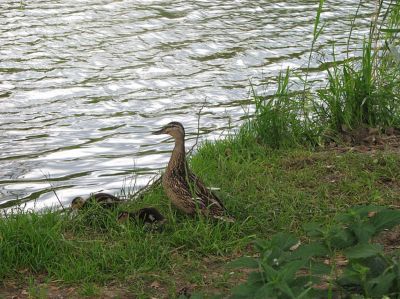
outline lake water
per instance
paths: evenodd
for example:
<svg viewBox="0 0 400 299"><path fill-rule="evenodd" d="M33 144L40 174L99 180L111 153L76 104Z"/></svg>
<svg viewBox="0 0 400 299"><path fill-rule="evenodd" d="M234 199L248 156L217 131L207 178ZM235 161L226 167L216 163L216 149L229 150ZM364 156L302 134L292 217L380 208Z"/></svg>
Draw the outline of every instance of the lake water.
<svg viewBox="0 0 400 299"><path fill-rule="evenodd" d="M193 144L197 134L197 114L202 106L199 131L201 139L215 139L228 133L228 127L238 127L245 115L243 107L248 104L250 80L260 93L270 93L274 87L261 84L267 82L273 83L279 71L288 67L299 68L307 66L317 1L233 1L125 0L117 1L85 0L56 0L15 1L5 0L0 3L0 209L24 202L28 208L58 205L53 187L63 205L68 205L73 197L100 191L115 193L133 184L132 177L139 187L166 166L173 144L169 136L154 136L149 133L172 120L181 122L186 126L188 147ZM316 48L322 54L313 58L311 80L324 80L318 69L323 68L324 53L329 54L335 41L339 57L344 57L350 22L359 4L352 0L326 1L322 21L327 23ZM352 49L360 45L360 36L366 34L374 3L361 7L358 28L353 35Z"/></svg>

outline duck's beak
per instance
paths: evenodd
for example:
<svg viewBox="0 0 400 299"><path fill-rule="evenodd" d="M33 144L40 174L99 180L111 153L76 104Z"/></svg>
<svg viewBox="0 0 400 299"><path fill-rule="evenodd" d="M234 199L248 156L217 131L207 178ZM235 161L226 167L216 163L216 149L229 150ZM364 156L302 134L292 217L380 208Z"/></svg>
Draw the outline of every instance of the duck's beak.
<svg viewBox="0 0 400 299"><path fill-rule="evenodd" d="M165 132L163 127L162 129L152 132L153 135L158 135L166 133Z"/></svg>

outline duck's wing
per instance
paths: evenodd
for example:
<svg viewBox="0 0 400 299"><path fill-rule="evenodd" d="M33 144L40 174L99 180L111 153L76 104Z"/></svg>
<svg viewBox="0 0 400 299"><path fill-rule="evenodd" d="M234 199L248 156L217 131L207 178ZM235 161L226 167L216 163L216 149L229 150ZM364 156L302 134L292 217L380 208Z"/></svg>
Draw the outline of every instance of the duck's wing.
<svg viewBox="0 0 400 299"><path fill-rule="evenodd" d="M202 200L206 206L210 208L211 209L219 209L223 210L224 206L221 200L209 189L208 189L198 176L196 176L193 172L189 172L189 180L194 184L196 196Z"/></svg>
<svg viewBox="0 0 400 299"><path fill-rule="evenodd" d="M121 199L113 195L106 193L96 193L91 196L96 200L96 201L100 203L105 202L103 203L120 202L121 200Z"/></svg>
<svg viewBox="0 0 400 299"><path fill-rule="evenodd" d="M179 207L189 214L194 213L198 209L202 209L206 208L206 203L200 200L197 194L196 190L196 186L191 182L189 177L185 178L184 176L178 175L174 178L170 179L168 190L169 188L173 194L172 199L178 207Z"/></svg>
<svg viewBox="0 0 400 299"><path fill-rule="evenodd" d="M92 194L88 200L89 201L93 203L94 202L98 203L99 204L103 207L108 208L115 208L120 202L121 204L121 199L117 197L107 193L95 193L97 194Z"/></svg>

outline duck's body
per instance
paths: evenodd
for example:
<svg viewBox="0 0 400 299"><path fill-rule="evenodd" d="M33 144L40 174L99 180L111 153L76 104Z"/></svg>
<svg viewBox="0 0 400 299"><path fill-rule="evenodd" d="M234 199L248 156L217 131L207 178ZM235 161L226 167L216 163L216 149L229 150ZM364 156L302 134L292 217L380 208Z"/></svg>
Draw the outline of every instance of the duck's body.
<svg viewBox="0 0 400 299"><path fill-rule="evenodd" d="M172 122L152 134L168 134L175 138L175 145L169 162L165 172L162 178L162 185L168 197L177 208L183 212L190 215L194 215L198 212L205 216L216 218L223 218L225 211L223 204L217 196L210 190L204 184L189 168L186 161L186 157L184 140L185 134L184 127L179 122Z"/></svg>
<svg viewBox="0 0 400 299"><path fill-rule="evenodd" d="M156 208L152 207L148 207L140 209L138 211L134 212L130 212L124 211L119 214L118 218L118 222L122 223L128 220L131 220L135 222L140 222L146 224L153 224L158 223L163 224L166 220L165 218Z"/></svg>
<svg viewBox="0 0 400 299"><path fill-rule="evenodd" d="M117 197L107 193L97 193L90 195L86 200L82 197L77 197L72 200L71 204L71 208L74 210L82 209L85 208L94 203L97 203L103 207L108 209L116 207L121 201L121 199Z"/></svg>

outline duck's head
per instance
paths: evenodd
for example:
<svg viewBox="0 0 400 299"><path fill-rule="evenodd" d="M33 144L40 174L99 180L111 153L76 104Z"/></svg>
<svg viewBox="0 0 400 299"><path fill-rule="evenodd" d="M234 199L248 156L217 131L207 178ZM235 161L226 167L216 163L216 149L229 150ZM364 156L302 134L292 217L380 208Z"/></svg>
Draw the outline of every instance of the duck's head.
<svg viewBox="0 0 400 299"><path fill-rule="evenodd" d="M176 139L177 138L183 138L185 135L185 131L183 125L179 122L170 122L162 128L159 130L152 133L155 135L166 134L170 135Z"/></svg>
<svg viewBox="0 0 400 299"><path fill-rule="evenodd" d="M123 211L119 213L117 220L119 223L123 223L127 221L128 220L130 216L129 212L125 211Z"/></svg>
<svg viewBox="0 0 400 299"><path fill-rule="evenodd" d="M81 197L76 197L72 200L71 204L71 208L74 210L77 210L82 208L85 202L85 199Z"/></svg>

